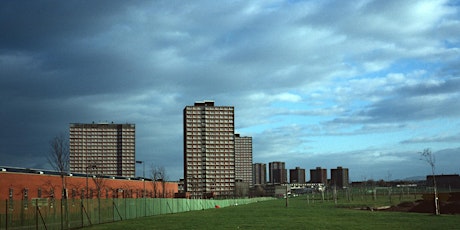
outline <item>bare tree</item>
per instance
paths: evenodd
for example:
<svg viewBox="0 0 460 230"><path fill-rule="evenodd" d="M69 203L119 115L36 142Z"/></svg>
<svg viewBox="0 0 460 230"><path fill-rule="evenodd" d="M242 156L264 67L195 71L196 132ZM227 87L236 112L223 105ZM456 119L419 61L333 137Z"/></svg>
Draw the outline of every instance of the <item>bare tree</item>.
<svg viewBox="0 0 460 230"><path fill-rule="evenodd" d="M93 181L96 186L97 198L100 199L102 195L102 191L106 186L105 187L106 180L104 177L103 172L102 170L98 170L96 164L96 167L91 168L90 174L91 172L93 175L92 180L93 178Z"/></svg>
<svg viewBox="0 0 460 230"><path fill-rule="evenodd" d="M165 168L162 166L158 166L152 165L151 168L151 174L154 192L154 196L161 195L161 198L166 196L166 184L167 176ZM161 190L160 189L159 185L158 187L158 182L161 182ZM161 192L161 194L160 195L160 190Z"/></svg>
<svg viewBox="0 0 460 230"><path fill-rule="evenodd" d="M48 162L56 171L64 173L69 171L69 149L68 140L65 135L64 133L61 133L56 136L50 140L49 145L50 143L50 151L48 157Z"/></svg>
<svg viewBox="0 0 460 230"><path fill-rule="evenodd" d="M430 166L431 168L433 181L434 191L434 199L435 211L435 215L440 215L439 202L438 194L437 189L436 179L435 174L435 157L429 148L425 149L420 153L422 158L421 160L423 160L427 162Z"/></svg>
<svg viewBox="0 0 460 230"><path fill-rule="evenodd" d="M65 177L69 170L69 154L70 156L68 140L63 132L59 134L49 141L50 147L50 151L48 155L48 160L49 164L53 167L53 169L59 172L61 176L62 183L62 187L64 192L64 197L62 198L67 198L66 192Z"/></svg>
<svg viewBox="0 0 460 230"><path fill-rule="evenodd" d="M53 169L59 172L61 177L62 189L62 199L67 199L68 194L66 186L65 176L69 171L69 160L70 156L68 139L64 133L60 133L49 141L50 147L50 151L48 155L48 160L49 164L53 167ZM65 221L67 226L69 226L68 219L68 211L67 202L64 202L65 208ZM63 228L63 220L61 220L61 228ZM63 208L61 204L61 213Z"/></svg>
<svg viewBox="0 0 460 230"><path fill-rule="evenodd" d="M97 195L98 208L98 212L99 224L101 221L101 203L102 189L106 187L105 184L106 180L104 177L102 169L98 169L97 166L97 164L95 164L95 167L92 167L91 170L93 174L94 174L92 178L95 185L96 185Z"/></svg>

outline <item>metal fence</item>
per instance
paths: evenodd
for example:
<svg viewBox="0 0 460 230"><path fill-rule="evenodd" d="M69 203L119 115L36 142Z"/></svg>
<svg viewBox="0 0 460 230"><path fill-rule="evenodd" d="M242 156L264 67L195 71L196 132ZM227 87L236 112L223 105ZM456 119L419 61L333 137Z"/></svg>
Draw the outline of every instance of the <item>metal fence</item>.
<svg viewBox="0 0 460 230"><path fill-rule="evenodd" d="M61 200L45 199L17 200L8 200L0 201L0 229L73 229L91 225L149 216L199 210L243 204L272 199L272 198L233 199L223 200L185 199L161 198L117 198L115 199L65 199Z"/></svg>

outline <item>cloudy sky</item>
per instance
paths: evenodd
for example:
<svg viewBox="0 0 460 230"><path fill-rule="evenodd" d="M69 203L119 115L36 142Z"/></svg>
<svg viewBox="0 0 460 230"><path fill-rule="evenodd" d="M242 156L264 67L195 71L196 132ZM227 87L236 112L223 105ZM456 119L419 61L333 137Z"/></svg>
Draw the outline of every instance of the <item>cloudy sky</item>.
<svg viewBox="0 0 460 230"><path fill-rule="evenodd" d="M46 157L49 151L49 140L60 133L68 133L69 123L111 122L136 124L136 158L151 164L165 166L171 181L183 177L182 109L198 100L214 100L216 105L235 105L236 131L244 136L253 136L253 162L285 161L288 169L299 166L308 170L318 166L329 169L341 166L349 168L351 180L374 179L397 179L430 174L429 165L421 160L419 152L430 147L436 158L436 173L460 174L460 1L429 1L371 0L349 1L53 1L0 1L0 118L2 125L0 132L0 165L36 168L48 168ZM143 170L138 166L138 176Z"/></svg>

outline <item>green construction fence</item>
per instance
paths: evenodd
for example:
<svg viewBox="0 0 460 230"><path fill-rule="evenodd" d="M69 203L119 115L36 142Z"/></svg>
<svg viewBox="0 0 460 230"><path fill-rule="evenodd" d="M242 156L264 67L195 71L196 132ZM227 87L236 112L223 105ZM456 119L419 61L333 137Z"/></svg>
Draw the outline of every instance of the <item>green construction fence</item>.
<svg viewBox="0 0 460 230"><path fill-rule="evenodd" d="M241 205L273 199L268 197L261 197L257 198L233 199L217 200L219 199L188 199L166 198L128 198L102 199L65 199L61 200L49 199L13 200L6 200L0 201L0 230L17 229L71 229L98 224L137 218L141 217L184 212L198 210L210 209L218 207L222 208L234 205Z"/></svg>

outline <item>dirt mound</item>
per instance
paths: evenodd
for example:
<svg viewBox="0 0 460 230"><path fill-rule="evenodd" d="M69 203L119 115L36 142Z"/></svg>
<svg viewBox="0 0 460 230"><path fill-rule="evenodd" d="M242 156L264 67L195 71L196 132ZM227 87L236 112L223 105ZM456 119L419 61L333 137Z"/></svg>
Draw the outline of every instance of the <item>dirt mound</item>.
<svg viewBox="0 0 460 230"><path fill-rule="evenodd" d="M433 213L435 212L434 201L426 200L418 200L414 202L403 202L395 206L392 206L388 209L385 210L387 211L412 212L423 213ZM448 202L440 202L440 210L441 214L460 214L460 201L455 201L451 202L447 201Z"/></svg>
<svg viewBox="0 0 460 230"><path fill-rule="evenodd" d="M460 212L460 201L453 201L455 202L451 202L441 203L441 205L440 210L442 214L459 214Z"/></svg>
<svg viewBox="0 0 460 230"><path fill-rule="evenodd" d="M412 202L407 201L393 206L371 207L365 207L359 208L360 210L379 211L387 211L406 212L429 213L435 213L434 194L423 194L422 197L423 199ZM460 214L460 192L452 192L448 193L439 193L439 202L440 204L439 209L441 214Z"/></svg>
<svg viewBox="0 0 460 230"><path fill-rule="evenodd" d="M392 206L388 209L385 211L392 211L407 212L417 205L417 202L403 202L395 206Z"/></svg>

